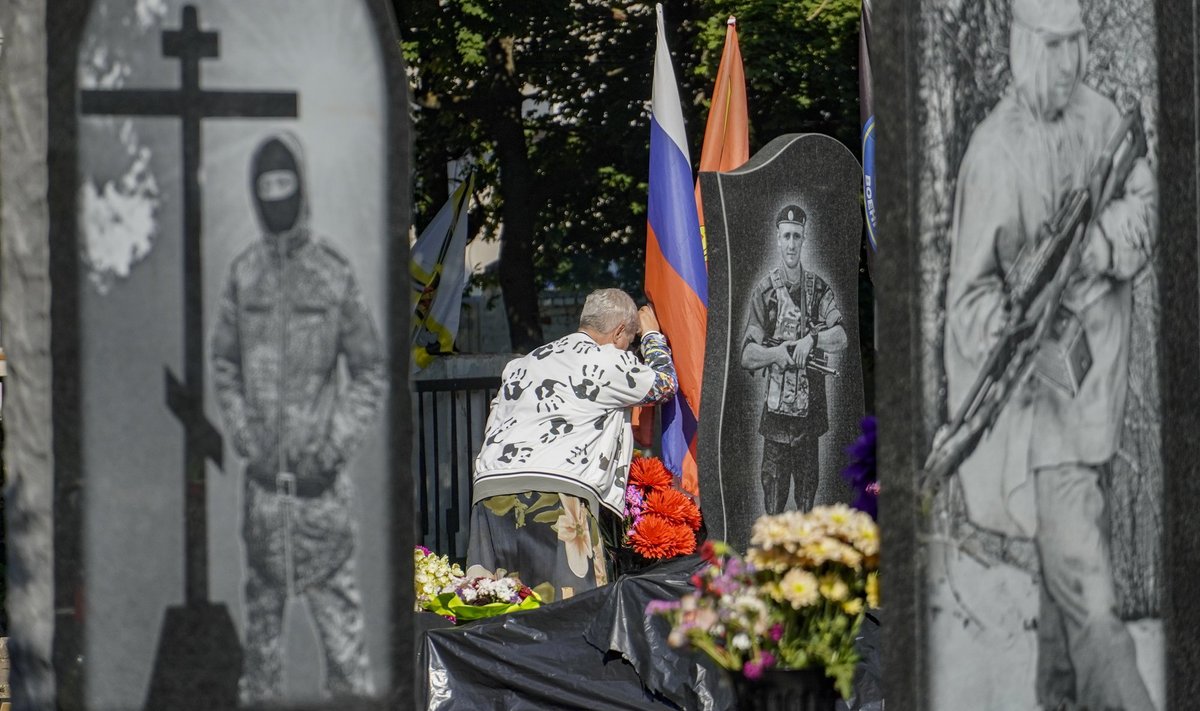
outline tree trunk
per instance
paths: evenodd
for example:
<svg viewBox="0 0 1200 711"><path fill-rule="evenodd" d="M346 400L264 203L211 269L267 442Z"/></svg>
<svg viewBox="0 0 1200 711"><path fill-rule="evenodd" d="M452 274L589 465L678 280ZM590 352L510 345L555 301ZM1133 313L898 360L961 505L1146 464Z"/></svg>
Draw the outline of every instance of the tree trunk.
<svg viewBox="0 0 1200 711"><path fill-rule="evenodd" d="M533 239L535 227L536 207L530 197L534 191L534 179L520 118L521 96L517 95L510 97L512 103L500 109L491 125L500 167L500 191L503 199L502 216L503 225L499 266L499 279L503 294L513 350L526 352L542 344L543 338L539 312L533 255Z"/></svg>

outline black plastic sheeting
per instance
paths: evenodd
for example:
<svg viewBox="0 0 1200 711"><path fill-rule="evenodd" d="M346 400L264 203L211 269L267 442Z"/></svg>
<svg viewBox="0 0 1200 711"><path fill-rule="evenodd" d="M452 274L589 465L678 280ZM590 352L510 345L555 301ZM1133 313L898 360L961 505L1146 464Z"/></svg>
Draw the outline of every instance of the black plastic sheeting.
<svg viewBox="0 0 1200 711"><path fill-rule="evenodd" d="M695 555L656 564L593 591L536 609L484 620L457 627L436 627L447 623L428 613L420 613L417 628L427 630L420 648L422 680L418 701L428 710L463 709L694 709L704 711L727 711L737 708L729 677L702 653L669 647L665 640L670 628L665 618L643 614L649 600L676 599L692 589L690 576L705 565ZM855 697L847 704L839 701L839 710L883 711L878 617L869 616L858 643L863 657L855 683Z"/></svg>

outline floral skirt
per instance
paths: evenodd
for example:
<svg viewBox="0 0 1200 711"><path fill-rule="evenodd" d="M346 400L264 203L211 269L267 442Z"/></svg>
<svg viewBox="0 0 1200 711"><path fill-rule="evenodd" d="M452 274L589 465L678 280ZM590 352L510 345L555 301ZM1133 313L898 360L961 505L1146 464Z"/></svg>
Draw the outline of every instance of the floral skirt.
<svg viewBox="0 0 1200 711"><path fill-rule="evenodd" d="M468 566L477 564L493 572L500 568L516 574L524 584L536 589L547 603L548 592L554 600L564 599L608 583L608 575L604 547L596 517L583 500L566 494L528 491L512 495L501 495L483 499L472 507L467 562Z"/></svg>

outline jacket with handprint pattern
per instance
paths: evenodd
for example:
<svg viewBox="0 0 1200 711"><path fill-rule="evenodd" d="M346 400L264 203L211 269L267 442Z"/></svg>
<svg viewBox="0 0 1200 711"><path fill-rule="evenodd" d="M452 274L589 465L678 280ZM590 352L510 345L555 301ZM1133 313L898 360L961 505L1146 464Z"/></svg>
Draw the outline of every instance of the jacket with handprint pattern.
<svg viewBox="0 0 1200 711"><path fill-rule="evenodd" d="M510 362L503 371L501 388L492 403L482 447L475 464L473 503L488 497L527 491L557 492L584 498L596 514L601 504L621 516L627 472L633 448L629 407L669 399L677 389L677 380L664 335L654 331L642 336L641 359L610 344L600 346L584 332L576 332L540 347Z"/></svg>

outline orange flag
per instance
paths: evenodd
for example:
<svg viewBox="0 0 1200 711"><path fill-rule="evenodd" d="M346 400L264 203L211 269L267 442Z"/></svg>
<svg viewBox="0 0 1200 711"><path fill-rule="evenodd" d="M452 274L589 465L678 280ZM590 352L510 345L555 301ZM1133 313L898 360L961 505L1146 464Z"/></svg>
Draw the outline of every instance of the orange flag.
<svg viewBox="0 0 1200 711"><path fill-rule="evenodd" d="M736 19L731 16L727 22L726 38L714 88L699 161L699 171L729 171L739 167L749 160L748 110L744 70L736 29ZM692 438L683 462L682 484L685 490L699 495L698 467L696 457L696 439ZM700 184L698 178L694 187L703 250L706 258L707 248ZM697 408L695 415L698 422L701 415Z"/></svg>
<svg viewBox="0 0 1200 711"><path fill-rule="evenodd" d="M747 99L744 70L736 29L736 19L732 16L728 19L725 42L714 88L699 163L699 172L735 170L749 160L749 130ZM706 253L705 226L699 180L697 179L695 189L702 238Z"/></svg>

